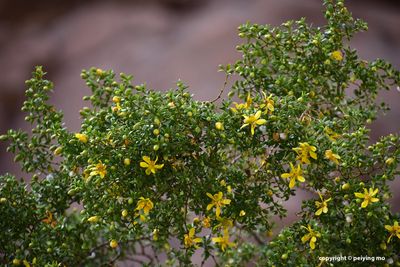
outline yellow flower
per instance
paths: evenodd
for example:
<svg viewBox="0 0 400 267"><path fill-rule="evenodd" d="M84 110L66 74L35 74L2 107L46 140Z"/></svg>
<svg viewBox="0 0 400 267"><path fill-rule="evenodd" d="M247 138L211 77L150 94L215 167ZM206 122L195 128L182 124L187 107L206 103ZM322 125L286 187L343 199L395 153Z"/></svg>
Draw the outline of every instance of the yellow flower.
<svg viewBox="0 0 400 267"><path fill-rule="evenodd" d="M315 146L310 145L306 142L302 143L301 141L299 144L299 147L293 148L293 149L298 155L297 159L306 164L310 164L309 156L314 159L317 159L317 154L314 152L317 150Z"/></svg>
<svg viewBox="0 0 400 267"><path fill-rule="evenodd" d="M221 227L224 230L229 229L233 227L233 221L227 218L216 217L218 218L217 219L220 223L215 226L214 229Z"/></svg>
<svg viewBox="0 0 400 267"><path fill-rule="evenodd" d="M393 236L397 236L400 240L400 227L397 221L395 221L393 225L394 226L389 225L385 225L385 229L389 231L390 233L390 235L387 241L388 244Z"/></svg>
<svg viewBox="0 0 400 267"><path fill-rule="evenodd" d="M53 215L50 211L46 211L47 217L48 218L43 219L42 222L43 222L50 225L54 228L56 225L56 221L53 217Z"/></svg>
<svg viewBox="0 0 400 267"><path fill-rule="evenodd" d="M150 213L149 212L154 206L153 202L148 198L140 197L138 203L137 201L137 206L135 210L143 210L146 215Z"/></svg>
<svg viewBox="0 0 400 267"><path fill-rule="evenodd" d="M319 232L313 230L309 224L307 227L303 226L301 226L309 232L301 238L302 243L306 243L308 240L309 242L310 247L312 250L315 249L315 244L317 240L317 238L321 238L319 237L321 236Z"/></svg>
<svg viewBox="0 0 400 267"><path fill-rule="evenodd" d="M305 178L302 175L302 170L300 165L297 165L297 167L294 167L292 163L290 163L291 171L288 173L283 173L281 176L281 177L287 179L285 178L290 179L289 188L293 188L295 184L296 180L297 180L300 182L305 182Z"/></svg>
<svg viewBox="0 0 400 267"><path fill-rule="evenodd" d="M229 233L227 229L223 231L223 236L217 237L213 237L212 240L215 243L219 243L220 247L221 247L222 251L226 251L224 250L228 247L232 247L236 245L234 243L229 241Z"/></svg>
<svg viewBox="0 0 400 267"><path fill-rule="evenodd" d="M75 137L80 141L84 143L87 143L88 139L87 135L79 133L75 133Z"/></svg>
<svg viewBox="0 0 400 267"><path fill-rule="evenodd" d="M140 167L145 168L147 168L145 172L146 172L147 175L150 175L151 173L155 174L157 170L163 168L164 164L156 164L158 157L153 161L147 156L143 156L143 160L145 161L140 162Z"/></svg>
<svg viewBox="0 0 400 267"><path fill-rule="evenodd" d="M337 51L332 52L330 57L334 60L339 61L343 60L343 56L341 51L339 50L335 50Z"/></svg>
<svg viewBox="0 0 400 267"><path fill-rule="evenodd" d="M198 243L202 241L202 239L198 237L195 237L195 228L190 228L188 234L185 234L184 237L184 246L187 248L194 246L196 249L197 247L196 243Z"/></svg>
<svg viewBox="0 0 400 267"><path fill-rule="evenodd" d="M221 207L224 205L229 205L231 201L230 199L223 199L223 193L221 192L218 193L213 195L209 193L207 193L207 196L212 199L212 201L211 203L207 205L207 211L211 209L215 206L216 208L216 215L218 218L221 212Z"/></svg>
<svg viewBox="0 0 400 267"><path fill-rule="evenodd" d="M332 150L326 150L325 153L325 158L333 162L338 165L341 158L338 154L333 153Z"/></svg>
<svg viewBox="0 0 400 267"><path fill-rule="evenodd" d="M366 208L370 203L378 202L379 200L379 199L374 197L378 192L379 190L377 189L369 188L369 192L365 187L364 189L364 193L354 193L357 198L359 198L364 199L364 200L361 205L362 208Z"/></svg>
<svg viewBox="0 0 400 267"><path fill-rule="evenodd" d="M115 249L116 248L118 247L118 242L117 241L113 239L114 240L111 240L109 244L111 248Z"/></svg>
<svg viewBox="0 0 400 267"><path fill-rule="evenodd" d="M95 166L91 168L90 177L98 175L100 175L101 178L104 178L107 173L106 166L100 160Z"/></svg>
<svg viewBox="0 0 400 267"><path fill-rule="evenodd" d="M330 128L329 127L325 127L324 130L325 133L329 139L333 142L337 140L341 135L335 132Z"/></svg>
<svg viewBox="0 0 400 267"><path fill-rule="evenodd" d="M205 217L202 222L203 227L208 228L210 228L211 224L210 222L210 218L209 217Z"/></svg>
<svg viewBox="0 0 400 267"><path fill-rule="evenodd" d="M243 210L241 210L239 214L240 217L242 217L246 215L246 212Z"/></svg>
<svg viewBox="0 0 400 267"><path fill-rule="evenodd" d="M233 103L235 106L235 108L231 108L232 111L236 113L237 112L240 110L244 109L248 109L251 105L252 103L252 99L250 95L250 93L248 93L246 101L246 103L241 103L239 104L235 102Z"/></svg>
<svg viewBox="0 0 400 267"><path fill-rule="evenodd" d="M93 223L95 223L99 221L100 219L100 217L98 216L92 216L88 218L87 221Z"/></svg>
<svg viewBox="0 0 400 267"><path fill-rule="evenodd" d="M323 213L327 213L328 211L328 206L327 202L331 201L331 198L324 200L321 194L319 192L318 194L321 200L321 202L319 201L315 201L315 204L318 210L314 213L318 216L321 215L323 211Z"/></svg>
<svg viewBox="0 0 400 267"><path fill-rule="evenodd" d="M244 119L243 124L240 129L244 128L245 127L250 126L252 136L253 134L254 136L254 129L258 126L256 125L261 125L266 123L266 120L264 119L260 119L261 115L261 111L257 111L256 113L249 116L245 115L243 115Z"/></svg>
<svg viewBox="0 0 400 267"><path fill-rule="evenodd" d="M265 110L267 113L269 112L272 113L274 110L274 100L272 98L272 94L267 97L265 93L263 92L262 92L264 96L264 103L260 105L260 108L266 109Z"/></svg>

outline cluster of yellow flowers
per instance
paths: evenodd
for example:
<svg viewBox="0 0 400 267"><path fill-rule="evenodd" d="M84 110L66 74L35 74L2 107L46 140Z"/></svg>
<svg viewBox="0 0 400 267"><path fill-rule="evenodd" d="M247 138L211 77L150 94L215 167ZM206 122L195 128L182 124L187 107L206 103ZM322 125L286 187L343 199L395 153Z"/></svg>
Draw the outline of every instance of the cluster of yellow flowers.
<svg viewBox="0 0 400 267"><path fill-rule="evenodd" d="M207 212L215 207L215 213L217 221L219 222L213 229L221 228L223 233L221 236L213 237L212 241L220 246L221 250L224 251L227 247L231 247L235 246L235 243L230 241L229 231L233 226L233 221L230 219L221 217L221 210L225 205L229 205L231 202L231 200L224 197L222 192L219 192L215 194L207 193L206 195L211 199L211 203L207 205ZM193 227L189 227L187 234L184 235L184 246L187 248L193 247L198 248L197 243L201 242L202 238L196 236L196 229ZM211 217L204 217L202 221L202 226L205 228L211 228ZM195 223L199 222L199 220L196 216L193 221Z"/></svg>
<svg viewBox="0 0 400 267"><path fill-rule="evenodd" d="M305 178L303 177L303 173L302 169L301 164L311 164L310 158L317 160L318 157L316 152L317 150L316 146L311 145L307 142L300 142L298 147L292 148L297 154L296 159L301 162L296 167L290 162L290 172L281 174L281 177L285 179L290 179L289 188L294 188L296 180L300 182L305 182ZM331 149L325 151L325 158L333 162L338 165L341 158L338 154L333 153Z"/></svg>
<svg viewBox="0 0 400 267"><path fill-rule="evenodd" d="M121 100L121 98L117 96L114 96L112 99L112 101L116 104L113 108L112 106L112 111L118 114L120 112L121 108L120 104Z"/></svg>
<svg viewBox="0 0 400 267"><path fill-rule="evenodd" d="M374 203L380 200L374 196L380 191L378 189L370 188L368 189L364 188L364 193L357 192L353 194L359 199L363 199L363 202L361 204L361 208L366 208L369 204ZM328 210L328 202L332 200L332 198L324 199L322 195L319 192L318 194L320 198L320 201L315 201L315 205L317 209L315 213L316 216L320 216L323 213L327 214ZM317 238L321 236L319 233L312 230L309 224L307 228L303 226L302 227L308 230L309 233L302 237L302 242L304 243L310 240L310 249L314 249ZM385 227L390 233L390 235L387 242L390 242L390 239L394 236L400 237L400 227L396 221L393 226L385 225Z"/></svg>
<svg viewBox="0 0 400 267"><path fill-rule="evenodd" d="M137 212L135 215L135 217L139 216L140 220L141 221L143 222L147 220L147 216L149 215L150 209L151 211L154 207L154 203L148 198L140 197L135 210ZM142 211L143 213L140 212ZM134 224L136 224L135 222Z"/></svg>
<svg viewBox="0 0 400 267"><path fill-rule="evenodd" d="M102 178L104 178L107 173L107 166L100 161L95 165L90 165L86 171L84 172L84 176L85 180L87 180L94 176L98 175ZM155 160L153 160L148 156L143 156L142 158L143 160L144 161L140 162L140 167L145 168L145 172L147 175L154 174L159 170L163 168L164 164L156 164L158 160L157 156ZM89 139L87 135L86 134L76 133L75 136L79 141L83 143L87 143ZM123 162L126 166L130 165L131 162L129 158L125 158ZM115 97L114 96L113 101L119 104L120 100L120 98L119 97ZM125 146L127 142L125 139Z"/></svg>
<svg viewBox="0 0 400 267"><path fill-rule="evenodd" d="M268 114L272 114L274 110L274 101L271 95L267 97L264 93L264 98L262 104L258 106L254 104L255 108L260 108L260 110L257 110L253 113L247 114L243 114L243 123L240 129L248 127L250 128L250 132L253 137L256 127L260 125L266 124L266 120L261 118L262 113ZM235 102L233 103L235 107L232 107L231 110L235 113L243 110L248 111L252 105L253 101L249 93L245 103L240 103L240 104Z"/></svg>
<svg viewBox="0 0 400 267"><path fill-rule="evenodd" d="M211 238L213 242L220 245L221 250L224 251L228 247L232 247L235 245L233 242L229 241L229 229L234 226L233 225L233 221L230 219L221 217L221 208L226 205L229 205L232 201L223 197L223 193L221 192L217 192L219 193L213 195L207 192L207 196L211 199L211 203L207 205L207 211L211 210L214 206L215 208L216 219L220 222L213 228L222 228L223 230L223 235L221 236Z"/></svg>
<svg viewBox="0 0 400 267"><path fill-rule="evenodd" d="M97 164L91 165L83 172L85 181L89 181L91 177L99 175L102 179L106 176L107 172L107 166L100 161ZM158 157L153 161L147 156L143 156L143 160L144 161L140 162L140 167L145 168L146 168L145 173L148 175L157 173L156 172L156 171L163 168L164 164L156 164L158 159ZM123 160L124 165L129 166L131 162L130 159L126 158Z"/></svg>
<svg viewBox="0 0 400 267"><path fill-rule="evenodd" d="M150 212L154 207L154 203L148 198L140 197L137 203L135 210L136 211L135 216L140 218L140 221L145 221L147 217ZM96 223L100 222L101 218L101 217L96 215L88 218L87 221L90 223ZM113 239L109 242L110 247L114 249L118 247L118 241ZM121 213L123 218L128 216L128 211L124 209ZM137 224L137 221L132 224Z"/></svg>
<svg viewBox="0 0 400 267"><path fill-rule="evenodd" d="M317 150L315 146L310 145L306 142L300 142L299 145L300 146L292 149L298 154L296 155L298 155L296 159L300 160L300 162L305 164L309 164L311 163L309 159L309 157L310 157L316 160L317 158L316 150Z"/></svg>

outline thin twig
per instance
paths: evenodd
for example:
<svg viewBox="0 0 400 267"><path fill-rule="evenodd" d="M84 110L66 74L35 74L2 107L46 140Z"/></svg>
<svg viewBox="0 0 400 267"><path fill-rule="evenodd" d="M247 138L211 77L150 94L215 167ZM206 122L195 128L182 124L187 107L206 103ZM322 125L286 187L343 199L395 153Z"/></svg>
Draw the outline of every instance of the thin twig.
<svg viewBox="0 0 400 267"><path fill-rule="evenodd" d="M225 91L228 80L228 77L230 76L226 75L225 78L225 80L223 86L220 90L219 94L218 95L215 99L210 102L213 103L220 99L222 95L223 92Z"/></svg>

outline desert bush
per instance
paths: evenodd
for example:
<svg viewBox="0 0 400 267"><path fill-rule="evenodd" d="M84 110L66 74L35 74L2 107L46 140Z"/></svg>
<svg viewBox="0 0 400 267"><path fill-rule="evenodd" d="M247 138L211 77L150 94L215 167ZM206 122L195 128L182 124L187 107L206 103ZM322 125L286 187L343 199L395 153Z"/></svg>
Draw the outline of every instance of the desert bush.
<svg viewBox="0 0 400 267"><path fill-rule="evenodd" d="M81 75L92 94L83 99L91 102L81 110L82 125L79 133L70 132L63 124L63 113L47 102L54 84L46 79L42 67L36 68L31 79L27 81L26 99L22 108L33 128L30 134L20 130L10 130L0 139L9 142L8 151L14 153L29 181L20 180L9 174L0 177L0 262L4 265L39 266L109 266L123 260L145 266L191 266L193 254L197 251L202 258L201 266L208 260L219 266L298 266L399 265L400 237L399 214L393 214L387 201L391 196L388 184L399 173L400 143L398 134L384 136L374 144L370 141L368 124L387 111L388 107L375 101L379 91L392 89L399 85L400 75L390 64L380 59L370 62L360 59L348 42L355 33L368 29L365 23L352 17L341 0L325 0L326 26L313 28L303 19L287 22L278 27L246 23L239 27L239 36L245 41L236 47L243 57L235 63L219 67L227 76L227 81L216 99L202 102L194 100L184 83L179 81L174 89L162 92L147 89L145 85L132 85L132 76L95 68L83 71ZM315 198L303 201L298 221L274 235L273 217L286 217L287 213L282 203L295 195L298 188L311 192ZM324 258L338 255L384 257L381 262L330 262ZM224 91L229 91L227 99L220 100Z"/></svg>

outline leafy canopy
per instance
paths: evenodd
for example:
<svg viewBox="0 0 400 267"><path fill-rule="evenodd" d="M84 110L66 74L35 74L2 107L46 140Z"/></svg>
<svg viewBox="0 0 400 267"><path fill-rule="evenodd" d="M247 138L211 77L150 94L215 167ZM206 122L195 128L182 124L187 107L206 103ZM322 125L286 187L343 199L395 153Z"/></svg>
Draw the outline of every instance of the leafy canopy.
<svg viewBox="0 0 400 267"><path fill-rule="evenodd" d="M202 258L201 266L208 260L220 266L243 266L247 263L263 266L329 266L320 257L336 255L364 255L385 257L388 263L399 263L400 239L399 215L391 213L387 200L391 195L387 182L393 180L398 173L400 154L399 135L384 136L376 143L370 144L367 125L389 108L376 102L378 91L399 86L400 74L390 64L380 59L370 62L360 59L348 42L355 33L368 29L365 23L352 17L341 0L325 0L326 27L310 27L304 19L284 23L278 27L245 23L239 27L239 36L245 41L236 48L243 56L234 64L220 67L233 83L227 99L218 104L216 100L201 102L194 100L181 81L176 88L163 93L147 89L144 85L132 85L132 76L94 68L81 73L92 94L84 98L92 105L81 110L82 124L79 133L70 133L62 123L63 114L47 102L53 87L41 67L37 67L27 82L26 100L22 108L33 128L31 133L10 130L0 138L9 141L8 151L12 152L24 171L30 175L30 182L19 181L9 174L0 176L0 262L5 265L44 266L94 266L111 265L121 260L135 262L141 265L192 266L192 256L196 251ZM312 192L315 198L303 201L298 221L276 233L272 220L273 216L283 217L287 215L282 203L296 194L296 187Z"/></svg>

